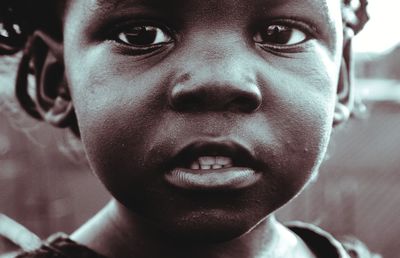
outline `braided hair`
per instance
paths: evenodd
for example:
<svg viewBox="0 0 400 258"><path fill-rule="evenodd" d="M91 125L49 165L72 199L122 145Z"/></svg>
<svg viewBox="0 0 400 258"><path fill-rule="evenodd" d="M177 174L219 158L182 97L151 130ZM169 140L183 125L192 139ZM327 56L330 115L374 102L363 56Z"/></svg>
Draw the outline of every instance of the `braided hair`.
<svg viewBox="0 0 400 258"><path fill-rule="evenodd" d="M342 13L344 26L351 29L354 33L354 35L361 31L362 30L369 19L369 14L368 16L367 10L368 0L343 0Z"/></svg>

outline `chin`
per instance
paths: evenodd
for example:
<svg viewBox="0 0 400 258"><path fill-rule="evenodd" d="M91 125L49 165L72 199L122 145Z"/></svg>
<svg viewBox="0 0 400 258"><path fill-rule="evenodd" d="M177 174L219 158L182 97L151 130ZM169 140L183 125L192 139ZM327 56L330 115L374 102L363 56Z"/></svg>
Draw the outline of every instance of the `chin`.
<svg viewBox="0 0 400 258"><path fill-rule="evenodd" d="M189 218L185 218L180 221L177 221L172 224L167 226L163 226L163 231L169 236L178 241L190 243L194 243L209 244L225 242L238 238L247 233L256 223L251 223L248 221L244 221L238 218L234 218L225 216L209 216L205 214L202 214L197 216L193 216Z"/></svg>

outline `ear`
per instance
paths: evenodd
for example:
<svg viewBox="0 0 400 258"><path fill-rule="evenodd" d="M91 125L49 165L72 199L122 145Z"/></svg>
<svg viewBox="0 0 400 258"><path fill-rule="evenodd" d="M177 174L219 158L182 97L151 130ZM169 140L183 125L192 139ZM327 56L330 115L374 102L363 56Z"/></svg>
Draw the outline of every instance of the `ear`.
<svg viewBox="0 0 400 258"><path fill-rule="evenodd" d="M26 48L18 71L17 80L17 96L21 104L28 113L37 118L42 119L56 127L68 127L77 128L74 124L76 121L72 103L64 71L63 47L62 42L55 39L41 31L36 31L30 38ZM28 85L28 78L29 74L34 75L35 83L31 92Z"/></svg>
<svg viewBox="0 0 400 258"><path fill-rule="evenodd" d="M335 106L334 118L333 123L333 127L343 123L349 119L354 106L354 88L352 74L352 60L351 55L352 51L351 46L351 40L348 40L344 46L343 54L342 59L337 90L337 98Z"/></svg>

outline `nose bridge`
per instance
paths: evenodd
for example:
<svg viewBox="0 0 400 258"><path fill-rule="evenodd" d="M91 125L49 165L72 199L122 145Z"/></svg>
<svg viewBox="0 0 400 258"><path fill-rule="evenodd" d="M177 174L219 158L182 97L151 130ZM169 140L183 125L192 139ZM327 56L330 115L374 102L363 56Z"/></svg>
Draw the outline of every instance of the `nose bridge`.
<svg viewBox="0 0 400 258"><path fill-rule="evenodd" d="M257 109L261 103L261 92L257 80L257 75L254 63L251 62L251 55L242 42L236 42L225 39L220 41L218 35L216 41L205 44L189 55L190 60L182 62L183 66L177 76L171 91L170 101L173 107L181 111L215 111L222 110L251 112Z"/></svg>
<svg viewBox="0 0 400 258"><path fill-rule="evenodd" d="M253 83L256 79L254 74L251 74L251 67L239 55L231 53L205 53L206 57L202 58L191 68L187 67L186 73L190 75L193 86L206 87L207 85L213 87L219 86L242 87L244 83Z"/></svg>
<svg viewBox="0 0 400 258"><path fill-rule="evenodd" d="M195 59L198 61L194 63L194 69L199 72L198 76L202 76L202 72L210 75L214 75L214 79L221 79L225 78L236 79L245 74L250 75L249 71L245 71L250 69L247 59L249 57L248 52L248 48L242 37L240 32L232 31L221 33L220 30L208 31L207 35L202 35L202 42L196 42L196 44L200 45L197 50ZM235 76L226 76L229 74ZM208 73L211 69L212 73ZM209 78L213 78L208 76L207 76Z"/></svg>

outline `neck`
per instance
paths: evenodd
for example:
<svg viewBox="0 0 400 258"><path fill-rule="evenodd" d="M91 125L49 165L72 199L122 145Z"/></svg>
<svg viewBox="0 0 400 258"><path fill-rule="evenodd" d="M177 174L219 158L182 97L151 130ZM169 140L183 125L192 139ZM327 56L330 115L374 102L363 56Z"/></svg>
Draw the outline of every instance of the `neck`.
<svg viewBox="0 0 400 258"><path fill-rule="evenodd" d="M299 239L292 233L276 221L274 217L270 216L260 223L249 232L235 239L229 241L217 243L202 243L198 241L194 244L183 243L182 241L170 238L166 233L162 233L148 222L128 212L119 204L115 201L111 201L107 206L88 222L73 234L71 236L72 239L91 248L99 253L111 258L116 257L152 257L156 258L161 257L191 257L195 258L206 257L210 258L259 257L267 258L272 257L276 258L285 257L310 257L303 255L299 256Z"/></svg>

